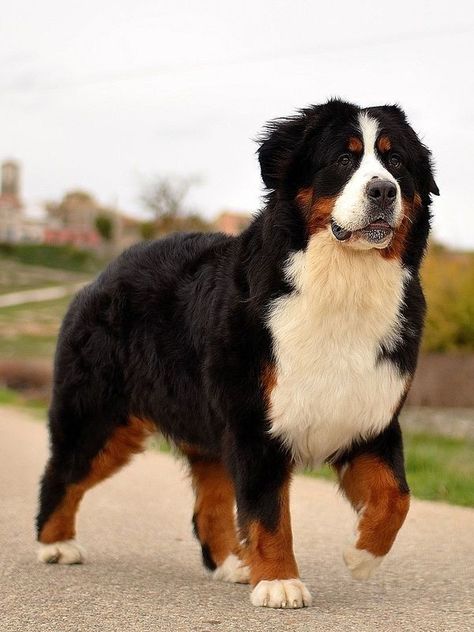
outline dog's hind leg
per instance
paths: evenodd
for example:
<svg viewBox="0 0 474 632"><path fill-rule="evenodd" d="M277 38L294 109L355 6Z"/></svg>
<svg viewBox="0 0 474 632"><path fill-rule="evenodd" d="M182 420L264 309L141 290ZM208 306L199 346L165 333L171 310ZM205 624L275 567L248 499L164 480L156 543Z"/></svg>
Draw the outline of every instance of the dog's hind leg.
<svg viewBox="0 0 474 632"><path fill-rule="evenodd" d="M240 548L237 536L234 513L235 495L233 484L226 469L221 462L207 458L191 451L187 450L195 498L193 521L195 535L201 543L203 564L213 572L214 579L239 583L247 583L249 579L249 569L242 562L239 556Z"/></svg>
<svg viewBox="0 0 474 632"><path fill-rule="evenodd" d="M82 431L69 429L66 438L60 424L51 423L52 454L44 473L41 483L39 512L37 518L37 535L40 546L38 557L41 562L71 564L83 562L83 551L75 541L75 518L80 503L86 491L111 475L127 463L133 454L142 451L145 437L154 429L153 425L135 418L130 418L126 423L114 426L100 442L97 437L93 444L86 442L87 427L83 426Z"/></svg>

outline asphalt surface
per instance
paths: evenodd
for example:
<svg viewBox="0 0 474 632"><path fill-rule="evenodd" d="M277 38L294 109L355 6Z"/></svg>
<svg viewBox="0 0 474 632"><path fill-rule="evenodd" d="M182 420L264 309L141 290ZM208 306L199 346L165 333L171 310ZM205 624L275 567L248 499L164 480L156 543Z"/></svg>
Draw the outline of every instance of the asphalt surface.
<svg viewBox="0 0 474 632"><path fill-rule="evenodd" d="M461 632L474 629L474 510L414 500L405 525L392 552L373 579L363 584L350 579L341 559L342 546L350 540L354 523L353 513L331 484L300 476L293 484L292 507L296 552L302 576L313 595L313 607L296 611L255 608L249 602L249 587L214 582L207 576L201 565L199 549L191 534L192 495L183 467L169 456L149 451L111 479L87 494L80 513L78 541L87 549L87 562L80 566L42 565L36 562L33 523L36 506L37 484L47 453L46 425L13 408L0 407L0 624L1 632L170 631L222 632L233 631L381 631Z"/></svg>

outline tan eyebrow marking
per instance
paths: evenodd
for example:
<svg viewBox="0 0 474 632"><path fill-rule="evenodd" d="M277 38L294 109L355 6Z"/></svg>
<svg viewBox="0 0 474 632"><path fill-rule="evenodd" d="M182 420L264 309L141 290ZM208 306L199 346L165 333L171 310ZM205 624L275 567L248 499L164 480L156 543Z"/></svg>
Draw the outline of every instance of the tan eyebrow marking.
<svg viewBox="0 0 474 632"><path fill-rule="evenodd" d="M386 136L381 136L378 141L377 145L380 152L386 152L390 150L391 148L391 143L390 139Z"/></svg>
<svg viewBox="0 0 474 632"><path fill-rule="evenodd" d="M355 137L351 137L350 139L349 137L348 148L349 150L355 152L359 153L362 152L363 148L363 144L361 140Z"/></svg>

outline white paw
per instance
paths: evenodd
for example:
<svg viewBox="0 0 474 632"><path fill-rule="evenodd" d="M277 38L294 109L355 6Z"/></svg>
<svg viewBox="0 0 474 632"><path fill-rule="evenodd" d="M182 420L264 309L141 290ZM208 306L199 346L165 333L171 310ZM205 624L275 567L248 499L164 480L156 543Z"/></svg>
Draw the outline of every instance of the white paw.
<svg viewBox="0 0 474 632"><path fill-rule="evenodd" d="M299 608L311 605L312 599L311 595L301 580L297 579L285 579L281 580L262 580L256 585L251 594L251 603L255 606L260 606L278 608Z"/></svg>
<svg viewBox="0 0 474 632"><path fill-rule="evenodd" d="M352 544L343 551L343 558L346 565L349 569L353 578L360 580L364 580L368 579L372 576L383 560L383 556L376 556L365 550L355 548Z"/></svg>
<svg viewBox="0 0 474 632"><path fill-rule="evenodd" d="M234 554L230 554L221 565L214 570L212 574L213 579L227 582L240 583L249 583L250 571L248 566L244 565L242 561Z"/></svg>
<svg viewBox="0 0 474 632"><path fill-rule="evenodd" d="M49 563L72 564L78 564L84 562L84 550L73 540L69 540L65 541L61 541L49 544L40 544L37 557L39 562Z"/></svg>

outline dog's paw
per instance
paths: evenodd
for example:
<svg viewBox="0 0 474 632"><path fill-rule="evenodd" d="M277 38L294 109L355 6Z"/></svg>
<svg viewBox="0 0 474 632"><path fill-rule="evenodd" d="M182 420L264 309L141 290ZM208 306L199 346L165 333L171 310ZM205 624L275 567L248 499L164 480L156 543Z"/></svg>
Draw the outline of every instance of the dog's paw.
<svg viewBox="0 0 474 632"><path fill-rule="evenodd" d="M230 554L224 561L224 562L213 571L212 575L213 579L227 582L238 583L248 583L250 578L250 570L235 554Z"/></svg>
<svg viewBox="0 0 474 632"><path fill-rule="evenodd" d="M346 548L343 553L343 558L346 565L350 571L353 578L359 580L364 580L368 579L372 576L383 560L383 556L376 556L367 551L362 549L358 549L351 545Z"/></svg>
<svg viewBox="0 0 474 632"><path fill-rule="evenodd" d="M277 608L299 608L311 605L312 599L311 595L301 580L297 579L285 579L281 580L262 580L256 585L251 594L251 603L255 606L259 606Z"/></svg>
<svg viewBox="0 0 474 632"><path fill-rule="evenodd" d="M40 544L37 557L38 561L45 563L74 564L81 564L84 560L84 550L73 540L69 540L65 541L61 541L49 544Z"/></svg>

